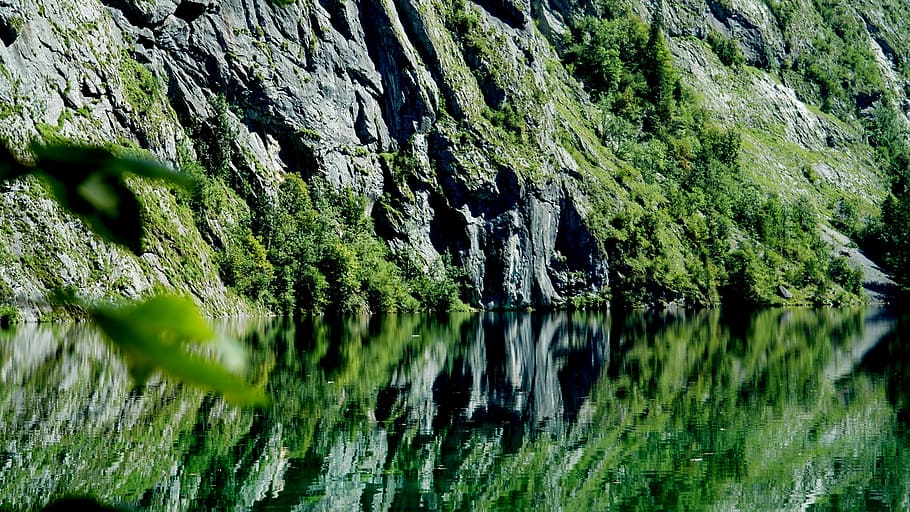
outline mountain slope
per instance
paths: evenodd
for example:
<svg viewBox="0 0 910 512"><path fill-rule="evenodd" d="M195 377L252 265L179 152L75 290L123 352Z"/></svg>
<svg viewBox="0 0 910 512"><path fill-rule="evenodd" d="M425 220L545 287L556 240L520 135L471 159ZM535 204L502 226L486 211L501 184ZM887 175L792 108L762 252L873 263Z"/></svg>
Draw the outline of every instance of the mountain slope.
<svg viewBox="0 0 910 512"><path fill-rule="evenodd" d="M347 311L403 308L402 293L375 291L367 270L381 263L359 264L356 275L332 275L333 260L346 272L373 250L389 263L392 282L425 272L441 280L455 269L465 301L487 308L602 304L716 303L726 299L761 303L852 301L858 290L848 266L832 265L819 231L844 203L855 207L854 223L874 214L889 185L862 119L864 109L887 102L901 117L906 85L904 31L889 9L849 7L843 14L867 36L867 51L847 62L873 63L881 82L877 90L824 90L793 62L822 69L830 63L806 61L820 49L803 45L805 31L825 35L832 24L820 11L837 2L678 2L649 3L486 0L446 3L427 0L303 1L280 7L264 0L0 2L0 137L21 154L29 141L56 137L139 148L196 174L207 187L201 198L140 184L152 227L145 252L138 257L93 240L81 223L59 213L36 182L15 183L1 192L0 296L35 316L47 288L71 285L92 296L135 296L160 287L189 291L214 314L259 308L308 309L341 303ZM280 258L286 238L274 221L288 175L303 178L316 216L337 203L333 190L364 197L363 211L388 248L314 255L313 272L290 265L296 253ZM580 49L601 50L592 19L623 21L622 35L657 66L647 69L617 51L614 61L629 92L597 90ZM329 222L342 245L356 245L348 232L358 220ZM309 283L328 294L323 299L304 296ZM332 295L342 281L351 285L349 295ZM276 278L240 282L250 274Z"/></svg>

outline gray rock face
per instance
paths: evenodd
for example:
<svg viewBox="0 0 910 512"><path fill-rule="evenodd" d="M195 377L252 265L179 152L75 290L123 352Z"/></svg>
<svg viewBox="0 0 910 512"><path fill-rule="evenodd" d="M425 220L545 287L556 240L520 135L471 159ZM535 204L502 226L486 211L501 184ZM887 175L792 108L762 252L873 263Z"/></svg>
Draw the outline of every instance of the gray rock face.
<svg viewBox="0 0 910 512"><path fill-rule="evenodd" d="M659 0L644 0L639 7L642 13L661 11L668 31L672 36L692 36L704 38L710 30L714 30L727 37L735 39L748 63L760 68L775 66L784 58L785 48L783 37L766 2L755 0L680 0L672 2L663 2Z"/></svg>
<svg viewBox="0 0 910 512"><path fill-rule="evenodd" d="M142 68L130 55L125 35L113 21L110 12L98 2L43 2L0 2L0 23L3 43L0 50L0 137L14 150L22 153L31 141L52 136L94 143L110 142L141 145L166 161L176 161L177 146L185 142L183 131L160 92L149 91L142 99L133 94L141 88ZM140 258L94 238L84 224L61 212L38 181L28 180L6 185L0 190L0 225L4 226L0 243L0 292L4 303L13 303L25 319L39 319L49 308L45 298L48 289L67 285L92 298L113 296L136 298L154 287L193 293L208 313L235 314L247 309L221 285L210 248L200 243L195 227L181 219L173 196L157 187L134 184L145 205L153 204L172 232L170 240L151 240L147 252ZM176 241L187 242L183 261L191 261L201 272L188 279L173 251ZM137 45L146 39L136 37Z"/></svg>
<svg viewBox="0 0 910 512"><path fill-rule="evenodd" d="M348 187L375 200L399 188L375 155L411 146L424 169L407 184L409 198L398 205L403 223L373 207L381 230L395 249L414 252L429 262L448 252L468 269L478 304L492 308L560 305L571 295L597 292L606 286L606 260L586 227L576 183L551 168L540 169L547 181L536 184L495 154L503 150L479 135L479 146L468 147L436 124L441 115L469 122L486 107L489 91L477 95L472 73L458 75L458 66L491 66L482 56L465 54L445 26L446 8L419 0L390 3L377 0L300 2L281 8L260 0L157 2L105 0L111 16L123 33L136 41L135 52L167 81L169 102L184 123L211 116L211 98L221 95L240 112L238 146L246 139L275 142L272 156L258 147L240 152L246 161L234 162L266 195L284 171L323 177L337 187ZM508 49L522 54L502 57L517 62L547 58L550 44L531 28L532 6L529 2L490 0L473 8L486 25L507 35ZM516 76L505 76L486 84L497 91L500 104L518 94ZM538 3L534 7L559 32L561 13ZM548 135L535 144L553 154L557 145ZM468 164L481 172L466 173Z"/></svg>

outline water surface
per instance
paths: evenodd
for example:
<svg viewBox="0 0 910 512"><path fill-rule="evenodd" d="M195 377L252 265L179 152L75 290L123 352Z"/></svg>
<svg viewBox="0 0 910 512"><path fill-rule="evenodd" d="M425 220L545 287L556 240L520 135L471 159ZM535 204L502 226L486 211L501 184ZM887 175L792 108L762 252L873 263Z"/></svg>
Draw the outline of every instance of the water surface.
<svg viewBox="0 0 910 512"><path fill-rule="evenodd" d="M120 360L87 325L22 326L14 333L0 334L0 508L31 510L58 496L74 493L144 510L903 510L910 509L909 318L881 310L818 310L800 309L732 317L713 312L678 314L485 313L437 316L384 316L341 320L225 322L221 331L242 335L252 349L251 379L266 386L274 404L258 412L226 405L220 398L155 379L134 389Z"/></svg>

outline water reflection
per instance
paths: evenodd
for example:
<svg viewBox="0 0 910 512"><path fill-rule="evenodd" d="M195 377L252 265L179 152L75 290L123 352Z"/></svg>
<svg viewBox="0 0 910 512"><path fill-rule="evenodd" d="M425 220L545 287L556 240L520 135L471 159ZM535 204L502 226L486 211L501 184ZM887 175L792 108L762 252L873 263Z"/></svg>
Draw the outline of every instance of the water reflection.
<svg viewBox="0 0 910 512"><path fill-rule="evenodd" d="M139 391L132 389L120 363L85 325L26 327L0 340L0 508L29 509L63 493L87 493L111 502L158 510L463 510L755 509L806 510L907 509L910 505L910 457L908 453L908 319L879 310L772 310L744 317L708 312L689 314L639 314L620 318L597 314L524 313L397 316L224 326L231 331L245 330L254 355L254 378L267 380L275 404L258 413L226 406L220 399L155 380Z"/></svg>

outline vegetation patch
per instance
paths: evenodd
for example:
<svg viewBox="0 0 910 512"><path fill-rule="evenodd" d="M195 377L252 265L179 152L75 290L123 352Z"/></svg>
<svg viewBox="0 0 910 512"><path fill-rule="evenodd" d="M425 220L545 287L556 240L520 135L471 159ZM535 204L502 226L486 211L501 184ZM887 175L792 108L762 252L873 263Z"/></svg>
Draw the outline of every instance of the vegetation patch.
<svg viewBox="0 0 910 512"><path fill-rule="evenodd" d="M273 287L274 301L280 310L289 312L312 311L329 311L347 313L405 311L421 309L453 309L461 307L454 271L444 263L442 267L427 272L409 255L392 256L383 241L376 236L371 220L365 214L364 199L348 191L334 192L325 185L309 186L301 179L291 174L280 187L278 201L270 215L269 230L264 236L268 257L274 266L275 276Z"/></svg>
<svg viewBox="0 0 910 512"><path fill-rule="evenodd" d="M739 131L718 126L691 91L682 85L673 64L659 18L650 27L620 2L598 1L594 15L576 19L566 43L565 62L593 96L599 108L597 142L609 148L622 162L616 175L599 177L600 184L589 186L588 193L596 206L588 219L613 261L611 281L614 302L631 306L672 301L700 304L743 304L753 306L793 303L830 304L857 301L856 278L839 263L830 263L830 248L821 240L817 206L805 197L782 198L775 189L744 173L740 163L743 141ZM744 63L735 42L715 33L708 36L709 44L727 66L740 66ZM605 183L616 179L626 193L611 193Z"/></svg>
<svg viewBox="0 0 910 512"><path fill-rule="evenodd" d="M13 325L19 322L20 318L18 309L13 306L5 305L0 305L0 329L9 329Z"/></svg>
<svg viewBox="0 0 910 512"><path fill-rule="evenodd" d="M707 41L712 50L719 59L724 65L736 68L740 67L745 63L745 59L735 39L726 37L714 30L708 32Z"/></svg>
<svg viewBox="0 0 910 512"><path fill-rule="evenodd" d="M147 69L130 56L123 54L120 59L120 73L125 99L138 115L147 115L157 108L162 88L160 81Z"/></svg>

